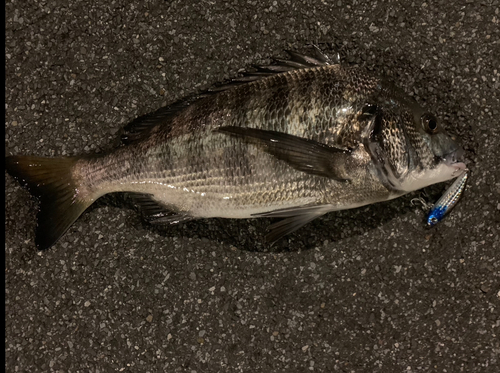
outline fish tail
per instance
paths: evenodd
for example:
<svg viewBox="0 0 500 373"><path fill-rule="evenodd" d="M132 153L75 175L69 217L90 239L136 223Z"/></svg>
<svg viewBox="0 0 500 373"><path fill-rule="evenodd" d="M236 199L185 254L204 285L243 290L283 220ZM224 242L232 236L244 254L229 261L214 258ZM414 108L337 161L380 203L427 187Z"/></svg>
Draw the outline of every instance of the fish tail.
<svg viewBox="0 0 500 373"><path fill-rule="evenodd" d="M92 203L93 199L83 199L79 195L81 184L72 176L72 171L79 157L51 158L28 156L10 156L5 158L5 163L7 172L28 188L31 193L38 198L40 203L37 218L37 225L35 242L38 250L44 250L52 246L65 232L70 226Z"/></svg>

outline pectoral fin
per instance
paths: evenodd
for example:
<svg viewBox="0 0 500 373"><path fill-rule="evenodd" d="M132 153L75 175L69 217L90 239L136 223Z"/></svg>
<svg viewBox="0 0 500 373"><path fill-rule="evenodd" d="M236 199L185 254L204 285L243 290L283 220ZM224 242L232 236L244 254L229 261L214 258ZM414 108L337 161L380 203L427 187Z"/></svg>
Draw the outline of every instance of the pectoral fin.
<svg viewBox="0 0 500 373"><path fill-rule="evenodd" d="M244 138L249 141L262 146L264 151L287 163L296 170L310 174L330 178L339 181L349 181L346 177L345 164L351 153L350 149L330 146L311 140L280 132L262 130L253 128L235 127L228 126L226 127L220 127L217 131Z"/></svg>

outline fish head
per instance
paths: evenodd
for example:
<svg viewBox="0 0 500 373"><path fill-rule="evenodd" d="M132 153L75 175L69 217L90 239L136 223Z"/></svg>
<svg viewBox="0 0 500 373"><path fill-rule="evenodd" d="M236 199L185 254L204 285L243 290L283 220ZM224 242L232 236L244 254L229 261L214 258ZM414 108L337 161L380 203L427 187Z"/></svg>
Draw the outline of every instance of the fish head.
<svg viewBox="0 0 500 373"><path fill-rule="evenodd" d="M378 97L373 100L374 105L368 105L368 111L372 114L366 135L365 144L378 170L379 177L386 187L402 194L420 189L427 186L454 178L464 171L467 167L460 160L464 152L455 138L449 135L435 114L426 111L410 98L396 88L391 87L382 89Z"/></svg>
<svg viewBox="0 0 500 373"><path fill-rule="evenodd" d="M407 123L407 131L410 135L408 145L411 150L410 154L413 158L408 172L401 184L403 191L414 191L430 185L446 181L458 176L466 169L466 165L460 161L464 154L464 150L458 143L456 138L448 134L443 125L433 113L426 112L414 103L412 109L413 119L413 123Z"/></svg>

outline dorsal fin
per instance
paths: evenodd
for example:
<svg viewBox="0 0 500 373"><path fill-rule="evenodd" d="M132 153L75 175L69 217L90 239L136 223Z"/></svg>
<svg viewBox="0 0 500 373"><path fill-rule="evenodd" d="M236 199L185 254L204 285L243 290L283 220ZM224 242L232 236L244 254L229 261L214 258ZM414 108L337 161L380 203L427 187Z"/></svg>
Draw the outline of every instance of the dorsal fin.
<svg viewBox="0 0 500 373"><path fill-rule="evenodd" d="M313 51L312 55L307 55L292 51L286 50L291 59L273 59L274 64L268 65L253 65L254 71L244 72L241 76L212 87L204 91L192 95L182 99L170 105L161 108L154 112L139 117L134 120L123 128L121 139L124 144L129 144L146 138L152 128L158 125L169 125L172 118L176 116L178 112L184 109L197 100L240 85L249 83L272 75L284 73L289 71L328 65L338 64L338 54L332 59L321 51L315 44L311 50Z"/></svg>
<svg viewBox="0 0 500 373"><path fill-rule="evenodd" d="M154 112L143 115L137 118L125 126L121 135L121 139L124 144L129 144L142 139L148 136L150 130L155 126L163 124L168 125L173 117L181 110L185 108L198 98L198 95L193 95L173 103L173 104L162 107Z"/></svg>
<svg viewBox="0 0 500 373"><path fill-rule="evenodd" d="M339 58L338 54L332 59L321 51L316 45L312 47L313 55L302 54L294 51L286 50L286 52L290 57L290 59L273 58L274 63L269 65L253 65L254 71L244 72L242 76L235 78L209 89L205 94L213 93L223 91L239 85L259 80L266 77L277 74L284 73L289 71L328 65L339 64Z"/></svg>

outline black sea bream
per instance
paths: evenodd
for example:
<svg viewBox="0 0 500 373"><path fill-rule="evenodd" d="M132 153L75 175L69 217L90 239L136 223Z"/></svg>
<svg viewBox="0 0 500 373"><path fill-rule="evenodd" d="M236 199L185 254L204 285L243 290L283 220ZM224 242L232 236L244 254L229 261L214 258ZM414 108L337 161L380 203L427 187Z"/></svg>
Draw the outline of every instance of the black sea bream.
<svg viewBox="0 0 500 373"><path fill-rule="evenodd" d="M434 115L425 111L397 88L361 69L335 63L316 49L313 57L290 52L290 60L277 60L277 65L265 66L231 83L161 109L155 113L137 119L125 128L122 146L108 153L61 158L44 158L32 156L11 156L6 158L6 169L40 199L36 244L41 250L50 247L95 200L109 192L130 192L142 194L137 200L143 205L151 222L168 224L196 218L247 218L267 216L284 218L271 226L266 240L273 242L327 212L357 207L394 198L415 190L456 177L466 168L458 159L463 151L446 133Z"/></svg>

